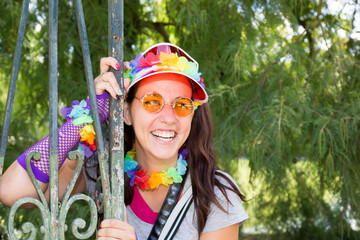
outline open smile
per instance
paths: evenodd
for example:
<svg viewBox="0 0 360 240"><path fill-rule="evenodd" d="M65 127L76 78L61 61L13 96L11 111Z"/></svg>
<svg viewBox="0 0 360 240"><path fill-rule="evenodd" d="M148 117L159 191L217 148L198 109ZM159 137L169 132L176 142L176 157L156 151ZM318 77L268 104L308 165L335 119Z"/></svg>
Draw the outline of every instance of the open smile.
<svg viewBox="0 0 360 240"><path fill-rule="evenodd" d="M164 131L166 130L155 130L157 131L152 131L151 134L158 139L165 142L169 142L173 140L176 136L176 132L171 130L170 131L168 130Z"/></svg>

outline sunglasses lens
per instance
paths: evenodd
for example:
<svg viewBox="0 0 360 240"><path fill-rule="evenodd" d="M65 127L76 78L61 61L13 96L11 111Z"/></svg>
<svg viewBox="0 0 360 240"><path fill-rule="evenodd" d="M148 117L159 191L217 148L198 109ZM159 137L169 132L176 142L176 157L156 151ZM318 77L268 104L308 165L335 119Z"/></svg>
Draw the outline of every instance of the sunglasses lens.
<svg viewBox="0 0 360 240"><path fill-rule="evenodd" d="M156 93L151 93L153 94L147 94L143 99L143 105L146 110L150 112L157 112L162 108L163 104L163 100L162 96Z"/></svg>
<svg viewBox="0 0 360 240"><path fill-rule="evenodd" d="M165 103L161 95L155 92L153 93L149 93L144 96L142 100L144 108L149 112L155 113L160 111ZM192 114L194 110L194 104L192 100L188 98L183 97L175 100L173 107L174 111L178 116L182 117L186 117Z"/></svg>
<svg viewBox="0 0 360 240"><path fill-rule="evenodd" d="M185 98L180 98L176 100L174 104L174 110L177 115L181 117L186 117L193 113L194 107L194 105L191 99Z"/></svg>

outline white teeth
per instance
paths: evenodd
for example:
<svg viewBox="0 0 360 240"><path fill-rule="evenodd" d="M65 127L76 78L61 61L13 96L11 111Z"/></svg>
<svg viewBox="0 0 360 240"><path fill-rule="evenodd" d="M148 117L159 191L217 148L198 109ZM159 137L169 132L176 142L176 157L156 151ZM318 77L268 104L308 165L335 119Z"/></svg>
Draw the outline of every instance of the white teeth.
<svg viewBox="0 0 360 240"><path fill-rule="evenodd" d="M150 133L153 135L154 135L154 136L159 138L164 141L170 141L175 137L176 133L173 131L155 131Z"/></svg>
<svg viewBox="0 0 360 240"><path fill-rule="evenodd" d="M170 138L156 137L162 140L164 142L169 142L174 138Z"/></svg>

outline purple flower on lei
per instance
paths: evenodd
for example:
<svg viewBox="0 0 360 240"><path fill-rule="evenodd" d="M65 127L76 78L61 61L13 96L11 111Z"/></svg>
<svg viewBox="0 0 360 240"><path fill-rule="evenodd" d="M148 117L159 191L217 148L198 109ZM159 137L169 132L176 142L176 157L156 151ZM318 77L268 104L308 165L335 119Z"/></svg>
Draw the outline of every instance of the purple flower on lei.
<svg viewBox="0 0 360 240"><path fill-rule="evenodd" d="M83 109L88 109L89 111L89 115L91 115L91 108L89 96L86 100L86 107Z"/></svg>
<svg viewBox="0 0 360 240"><path fill-rule="evenodd" d="M188 154L188 149L187 148L183 148L179 151L179 155L181 155L183 160L185 160L187 158Z"/></svg>
<svg viewBox="0 0 360 240"><path fill-rule="evenodd" d="M84 155L89 158L89 157L93 155L93 153L90 149L89 146L87 146L84 142L80 142L79 145L79 149L78 149L80 153L84 153L82 154Z"/></svg>
<svg viewBox="0 0 360 240"><path fill-rule="evenodd" d="M71 113L72 109L67 107L63 107L60 111L60 114L64 116L64 120L65 119L67 120L71 118L67 115L69 115Z"/></svg>
<svg viewBox="0 0 360 240"><path fill-rule="evenodd" d="M73 108L75 105L79 105L80 103L80 101L78 100L74 100L74 102L73 100L71 104L72 106Z"/></svg>
<svg viewBox="0 0 360 240"><path fill-rule="evenodd" d="M138 164L137 166L134 170L130 170L126 171L126 172L130 178L130 186L134 186L135 181L136 177L136 171L140 170L140 166Z"/></svg>
<svg viewBox="0 0 360 240"><path fill-rule="evenodd" d="M135 181L136 177L136 171L137 171L141 168L136 161L135 161L131 158L129 154L128 153L125 157L124 162L124 170L127 174L130 179L130 186L134 186Z"/></svg>
<svg viewBox="0 0 360 240"><path fill-rule="evenodd" d="M144 69L148 68L150 67L140 67L142 68L136 67L138 68L133 68L130 73L131 79L135 78L138 73Z"/></svg>
<svg viewBox="0 0 360 240"><path fill-rule="evenodd" d="M138 67L140 59L143 58L142 54L137 54L135 59L131 60L130 63L130 68L131 66L133 70L134 69Z"/></svg>

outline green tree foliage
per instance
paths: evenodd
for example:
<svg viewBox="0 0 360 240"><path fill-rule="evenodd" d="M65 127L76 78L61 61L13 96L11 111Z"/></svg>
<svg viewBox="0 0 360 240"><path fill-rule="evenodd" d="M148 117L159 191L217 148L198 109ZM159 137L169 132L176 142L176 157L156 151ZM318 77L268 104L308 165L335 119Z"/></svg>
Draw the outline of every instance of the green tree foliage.
<svg viewBox="0 0 360 240"><path fill-rule="evenodd" d="M249 182L243 191L251 201L245 204L251 219L244 227L265 230L272 239L358 239L359 232L350 226L351 221L356 221L359 229L360 211L360 140L360 104L358 91L360 87L360 37L356 37L360 11L358 0L338 1L282 0L271 1L257 0L242 1L230 0L134 0L125 1L125 59L132 59L136 53L159 41L168 41L178 44L198 60L209 94L215 129L215 141L220 165L240 180L245 178L243 169L247 161L250 171ZM9 165L26 148L47 133L48 104L47 75L47 1L36 0L31 7L26 33L8 146L5 167ZM84 98L86 91L80 43L76 25L75 10L72 1L59 1L59 89L60 101L67 105L74 99ZM0 78L0 108L4 109L21 7L18 1L2 0L0 4ZM98 75L98 63L100 58L107 55L107 1L83 0L94 74ZM339 4L340 8L335 10L331 4ZM6 214L7 207L0 210Z"/></svg>

